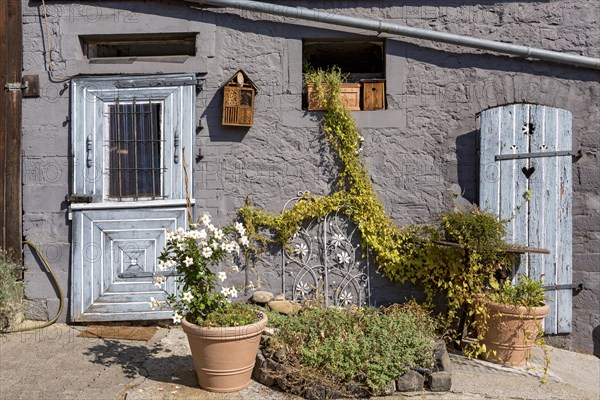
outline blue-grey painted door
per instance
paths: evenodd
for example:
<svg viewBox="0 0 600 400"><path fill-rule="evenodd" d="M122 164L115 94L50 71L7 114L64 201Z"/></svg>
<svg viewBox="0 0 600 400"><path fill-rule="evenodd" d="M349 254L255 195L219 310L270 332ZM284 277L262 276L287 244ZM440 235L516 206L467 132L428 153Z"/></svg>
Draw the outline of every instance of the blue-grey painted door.
<svg viewBox="0 0 600 400"><path fill-rule="evenodd" d="M176 289L173 277L168 278L166 284L160 288L154 285L152 275L157 269L157 257L164 245L167 229L174 230L187 225L186 189L192 199L191 173L185 182L184 160L192 160L192 139L194 132L195 76L168 75L125 77L84 77L73 79L71 87L71 142L72 174L71 203L69 213L72 220L72 249L70 318L74 321L97 321L159 319L170 318L171 312L167 309L152 309L149 304L151 296L163 302L167 295L162 289L172 292Z"/></svg>
<svg viewBox="0 0 600 400"><path fill-rule="evenodd" d="M572 309L572 290L568 288L560 289L555 286L572 284L572 131L572 116L569 111L534 104L512 104L482 111L480 118L480 207L496 214L507 221L507 240L512 243L550 250L550 254L524 254L521 258L516 275L526 274L533 278L541 278L546 286L551 309L544 322L545 333L567 333L571 331Z"/></svg>

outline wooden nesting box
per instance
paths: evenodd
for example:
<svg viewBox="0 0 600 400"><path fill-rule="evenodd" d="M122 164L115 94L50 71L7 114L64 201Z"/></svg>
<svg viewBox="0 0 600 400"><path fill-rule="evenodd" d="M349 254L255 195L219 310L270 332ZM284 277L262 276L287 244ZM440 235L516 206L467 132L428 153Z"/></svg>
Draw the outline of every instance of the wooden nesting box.
<svg viewBox="0 0 600 400"><path fill-rule="evenodd" d="M254 106L254 98L257 91L257 87L250 79L244 71L239 70L223 85L223 102L222 125L233 126L252 126L253 122Z"/></svg>
<svg viewBox="0 0 600 400"><path fill-rule="evenodd" d="M343 104L350 110L360 110L360 90L361 84L357 83L343 83L340 89L340 98ZM307 109L312 111L325 109L319 100L316 91L316 84L307 84L307 97L308 105Z"/></svg>
<svg viewBox="0 0 600 400"><path fill-rule="evenodd" d="M385 80L381 79L364 79L366 80L361 80L363 92L362 93L363 106L363 110L385 110Z"/></svg>

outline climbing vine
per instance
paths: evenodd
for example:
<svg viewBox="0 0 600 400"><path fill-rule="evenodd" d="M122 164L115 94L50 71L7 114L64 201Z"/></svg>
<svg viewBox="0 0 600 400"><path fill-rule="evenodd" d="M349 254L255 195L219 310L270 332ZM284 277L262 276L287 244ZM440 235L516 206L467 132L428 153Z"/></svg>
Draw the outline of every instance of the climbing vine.
<svg viewBox="0 0 600 400"><path fill-rule="evenodd" d="M344 78L339 68L334 68L328 71L310 71L306 77L306 82L315 84L318 98L325 110L321 127L340 164L340 171L334 192L326 196L316 196L309 193L304 194L292 208L275 215L254 207L247 201L245 206L239 209L239 217L244 221L249 236L264 248L270 241L285 246L305 221L323 217L332 212L341 212L356 224L361 234L362 246L369 249L379 270L391 280L400 283L410 282L421 286L430 303L438 292L444 293L447 307L444 319L447 337L456 337L459 317L475 313L477 305L499 266L510 261L499 258L490 260L490 254L496 254L501 248L485 249L472 248L467 241L488 233L491 241L499 246L504 231L497 226L502 224L491 215L477 210L439 216L438 226L424 229L416 226L399 227L390 219L375 192L361 151L363 139L349 110L345 108L339 97L341 84ZM435 241L442 239L448 233L455 236L449 238L459 243L458 247L439 246ZM265 231L272 233L272 239L266 239ZM472 354L481 353L481 348Z"/></svg>

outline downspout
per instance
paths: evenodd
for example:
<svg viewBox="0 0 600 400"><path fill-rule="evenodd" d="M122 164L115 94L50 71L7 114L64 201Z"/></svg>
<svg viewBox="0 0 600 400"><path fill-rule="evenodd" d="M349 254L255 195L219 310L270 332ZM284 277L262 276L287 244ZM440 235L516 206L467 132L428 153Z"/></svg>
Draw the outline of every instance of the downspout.
<svg viewBox="0 0 600 400"><path fill-rule="evenodd" d="M208 5L228 7L306 20L367 30L440 42L518 56L525 58L535 59L600 70L600 59L596 58L570 54L536 48L461 35L405 26L381 21L335 14L303 8L299 8L248 0L186 0L201 5Z"/></svg>

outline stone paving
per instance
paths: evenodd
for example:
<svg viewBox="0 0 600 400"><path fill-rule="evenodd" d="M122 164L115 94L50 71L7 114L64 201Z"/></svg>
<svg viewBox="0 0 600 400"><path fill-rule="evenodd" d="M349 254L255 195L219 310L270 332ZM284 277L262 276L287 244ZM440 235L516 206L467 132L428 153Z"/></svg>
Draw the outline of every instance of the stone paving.
<svg viewBox="0 0 600 400"><path fill-rule="evenodd" d="M267 388L253 381L247 390L231 394L210 393L198 388L186 338L180 328L161 327L149 342L124 340L85 338L77 336L85 327L56 324L37 331L0 335L0 399L47 400L59 399L114 400L176 400L180 399L251 400L288 400L300 398ZM600 399L600 358L551 348L551 372L548 383L541 385L539 377L541 357L538 351L532 362L534 369L503 367L477 360L469 360L457 355L451 355L453 366L453 384L451 392L443 393L418 392L386 397L380 399L423 399L427 400L464 399Z"/></svg>

